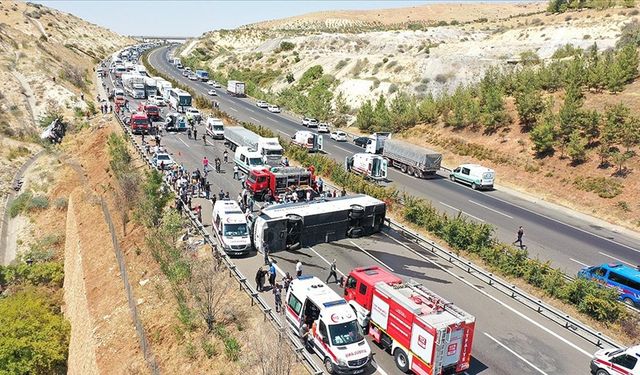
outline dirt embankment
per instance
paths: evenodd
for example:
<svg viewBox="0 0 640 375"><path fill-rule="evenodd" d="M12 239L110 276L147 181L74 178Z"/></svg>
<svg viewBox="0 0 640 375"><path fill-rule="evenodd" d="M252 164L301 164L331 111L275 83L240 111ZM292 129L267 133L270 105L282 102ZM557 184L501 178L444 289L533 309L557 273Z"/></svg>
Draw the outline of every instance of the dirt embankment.
<svg viewBox="0 0 640 375"><path fill-rule="evenodd" d="M78 188L70 195L67 218L65 254L65 315L70 320L72 328L69 352L69 374L127 374L135 372L146 373L144 359L139 349L124 290L122 286L109 232L99 204L99 198Z"/></svg>

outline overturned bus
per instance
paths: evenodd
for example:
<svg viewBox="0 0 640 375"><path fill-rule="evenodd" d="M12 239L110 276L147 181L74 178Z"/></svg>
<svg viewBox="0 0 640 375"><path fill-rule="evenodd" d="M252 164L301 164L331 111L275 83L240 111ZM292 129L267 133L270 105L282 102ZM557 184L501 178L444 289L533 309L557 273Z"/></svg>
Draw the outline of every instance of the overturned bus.
<svg viewBox="0 0 640 375"><path fill-rule="evenodd" d="M355 238L379 232L383 224L386 212L386 206L384 202L367 195L354 195L342 197L317 199L307 202L291 203L275 205L264 208L253 218L252 231L252 238L255 248L262 251L265 241L270 252L289 249L295 249L320 243L330 242L348 238Z"/></svg>

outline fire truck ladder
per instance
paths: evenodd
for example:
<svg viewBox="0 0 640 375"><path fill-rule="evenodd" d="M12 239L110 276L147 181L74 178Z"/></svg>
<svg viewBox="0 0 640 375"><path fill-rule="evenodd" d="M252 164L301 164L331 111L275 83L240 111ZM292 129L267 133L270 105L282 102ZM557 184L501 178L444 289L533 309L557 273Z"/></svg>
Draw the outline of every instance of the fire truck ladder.
<svg viewBox="0 0 640 375"><path fill-rule="evenodd" d="M418 283L411 279L407 284L415 291L439 306L443 309L454 315L458 318L463 321L468 321L473 320L473 317L466 312L459 308L451 302L448 301L428 289L421 284Z"/></svg>

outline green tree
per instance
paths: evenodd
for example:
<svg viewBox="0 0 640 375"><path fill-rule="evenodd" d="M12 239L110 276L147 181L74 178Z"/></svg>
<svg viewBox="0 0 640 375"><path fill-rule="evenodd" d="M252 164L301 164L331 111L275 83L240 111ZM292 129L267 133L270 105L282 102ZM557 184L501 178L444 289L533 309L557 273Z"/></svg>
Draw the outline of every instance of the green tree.
<svg viewBox="0 0 640 375"><path fill-rule="evenodd" d="M582 111L582 113L579 124L580 129L586 138L588 143L592 143L599 137L600 133L600 120L601 122L600 114L595 110L590 111Z"/></svg>
<svg viewBox="0 0 640 375"><path fill-rule="evenodd" d="M481 117L481 121L487 132L494 132L503 125L507 124L510 120L509 116L504 105L502 90L497 85L493 84L494 85L487 85L481 88L480 107Z"/></svg>
<svg viewBox="0 0 640 375"><path fill-rule="evenodd" d="M440 113L438 106L438 104L431 94L429 94L420 101L418 108L418 116L420 121L433 124L436 123L439 117Z"/></svg>
<svg viewBox="0 0 640 375"><path fill-rule="evenodd" d="M640 144L640 120L634 116L630 116L621 128L619 132L618 142L626 148L626 152L630 153L631 149L639 144Z"/></svg>
<svg viewBox="0 0 640 375"><path fill-rule="evenodd" d="M582 135L579 130L575 130L569 137L569 140L567 146L567 153L571 159L573 164L578 164L584 162L586 159L586 141Z"/></svg>
<svg viewBox="0 0 640 375"><path fill-rule="evenodd" d="M67 374L67 360L70 331L70 325L63 317L58 307L52 304L51 296L47 293L35 288L27 288L0 300L0 371L7 374Z"/></svg>
<svg viewBox="0 0 640 375"><path fill-rule="evenodd" d="M333 125L338 127L342 127L347 125L347 116L351 110L349 106L343 93L340 91L336 97L334 101L334 107L332 121L333 121Z"/></svg>
<svg viewBox="0 0 640 375"><path fill-rule="evenodd" d="M639 58L637 48L637 46L631 44L627 44L621 49L617 52L615 62L620 68L624 74L624 83L628 83L634 79L638 76L638 70Z"/></svg>
<svg viewBox="0 0 640 375"><path fill-rule="evenodd" d="M608 107L605 113L605 119L602 133L601 142L609 144L619 143L623 135L623 128L625 128L630 116L630 109L623 104L616 104L618 105Z"/></svg>
<svg viewBox="0 0 640 375"><path fill-rule="evenodd" d="M361 130L367 132L372 132L374 125L374 116L373 107L370 100L366 100L360 107L357 115L356 122L356 126Z"/></svg>
<svg viewBox="0 0 640 375"><path fill-rule="evenodd" d="M380 94L380 95L375 105L373 113L373 130L378 131L389 130L391 127L391 118L389 110L387 107L386 102L384 95Z"/></svg>
<svg viewBox="0 0 640 375"><path fill-rule="evenodd" d="M390 113L392 120L394 131L400 131L405 130L415 125L418 120L418 114L416 101L414 97L400 91L390 102Z"/></svg>
<svg viewBox="0 0 640 375"><path fill-rule="evenodd" d="M550 108L538 124L534 126L529 135L533 143L533 149L537 154L542 155L552 152L555 144L555 129L557 120L554 114L552 114Z"/></svg>
<svg viewBox="0 0 640 375"><path fill-rule="evenodd" d="M330 118L332 114L332 105L331 107L332 94L326 86L322 84L316 84L310 91L307 100L307 110L310 115L320 120L324 121Z"/></svg>
<svg viewBox="0 0 640 375"><path fill-rule="evenodd" d="M535 125L539 116L545 110L545 104L540 91L536 89L532 83L524 83L524 85L517 90L515 94L515 102L522 128L527 131Z"/></svg>
<svg viewBox="0 0 640 375"><path fill-rule="evenodd" d="M619 64L618 59L609 67L606 79L606 86L608 90L614 93L620 92L623 88L626 80L627 72L625 68Z"/></svg>
<svg viewBox="0 0 640 375"><path fill-rule="evenodd" d="M297 85L300 90L305 90L313 85L312 84L323 76L323 69L321 65L315 65L306 70L300 78Z"/></svg>
<svg viewBox="0 0 640 375"><path fill-rule="evenodd" d="M582 114L581 110L582 102L582 93L579 86L577 84L571 83L566 88L564 102L559 111L559 130L558 134L560 138L560 141L563 146L569 142L569 137L576 129L580 121Z"/></svg>

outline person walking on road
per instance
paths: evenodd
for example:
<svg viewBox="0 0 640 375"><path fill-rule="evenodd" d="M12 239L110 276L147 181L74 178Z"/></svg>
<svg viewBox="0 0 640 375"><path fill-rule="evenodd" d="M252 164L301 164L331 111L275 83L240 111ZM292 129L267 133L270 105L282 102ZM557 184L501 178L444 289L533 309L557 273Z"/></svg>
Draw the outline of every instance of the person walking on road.
<svg viewBox="0 0 640 375"><path fill-rule="evenodd" d="M296 260L296 276L299 277L302 275L302 262L300 260Z"/></svg>
<svg viewBox="0 0 640 375"><path fill-rule="evenodd" d="M274 284L272 291L274 295L274 298L276 313L284 312L282 310L282 287L278 284Z"/></svg>
<svg viewBox="0 0 640 375"><path fill-rule="evenodd" d="M237 165L234 165L233 170L233 178L234 180L238 180L239 178L239 170Z"/></svg>
<svg viewBox="0 0 640 375"><path fill-rule="evenodd" d="M206 134L203 134L202 137L204 145L207 146Z"/></svg>
<svg viewBox="0 0 640 375"><path fill-rule="evenodd" d="M223 153L223 161L226 163L228 163L228 151L225 149Z"/></svg>
<svg viewBox="0 0 640 375"><path fill-rule="evenodd" d="M193 138L196 142L197 140L197 130L194 126L193 131L193 137L195 138Z"/></svg>
<svg viewBox="0 0 640 375"><path fill-rule="evenodd" d="M513 242L514 246L516 243L519 243L519 247L521 248L525 248L524 247L522 239L524 234L523 226L520 226L517 232L517 239Z"/></svg>
<svg viewBox="0 0 640 375"><path fill-rule="evenodd" d="M334 258L330 266L330 271L328 276L326 280L326 283L329 283L329 280L332 276L334 279L336 284L337 283L338 283L336 261Z"/></svg>

